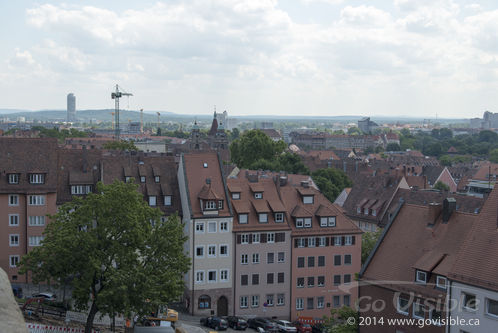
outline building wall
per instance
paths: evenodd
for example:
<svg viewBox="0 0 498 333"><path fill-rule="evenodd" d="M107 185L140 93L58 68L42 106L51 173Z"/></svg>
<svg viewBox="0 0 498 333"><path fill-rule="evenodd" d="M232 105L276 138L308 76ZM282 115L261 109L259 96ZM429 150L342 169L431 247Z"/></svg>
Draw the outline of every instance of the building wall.
<svg viewBox="0 0 498 333"><path fill-rule="evenodd" d="M289 319L290 311L290 272L291 268L290 237L290 231L285 231L285 242L267 243L235 244L234 265L236 274L234 277L235 292L234 303L235 315L250 317L258 316L271 317L276 317L280 319ZM273 295L274 299L274 305L265 307L267 295ZM256 307L251 306L252 296L259 296L259 305ZM277 300L278 294L284 294L285 300L283 305L277 305ZM257 286L252 284L252 274L259 274L259 282ZM247 307L241 307L241 296L248 296L248 303ZM267 255L269 252L274 253L274 263L272 264L267 262ZM244 286L241 285L241 275L248 275L248 284ZM285 256L285 261L281 263L278 262L278 252L284 252ZM271 284L267 284L267 273L273 273L274 282ZM259 264L253 264L252 260L252 254L259 254ZM248 260L248 264L241 264L241 256L247 253ZM284 283L278 283L278 273L284 273Z"/></svg>

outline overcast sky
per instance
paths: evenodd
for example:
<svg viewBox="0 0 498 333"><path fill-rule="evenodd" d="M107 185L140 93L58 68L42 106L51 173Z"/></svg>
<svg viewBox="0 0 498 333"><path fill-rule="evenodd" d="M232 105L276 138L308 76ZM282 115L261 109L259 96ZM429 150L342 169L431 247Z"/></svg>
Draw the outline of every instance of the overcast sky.
<svg viewBox="0 0 498 333"><path fill-rule="evenodd" d="M152 1L146 0L40 1L0 1L0 108L66 109L66 94L75 93L78 109L112 108L111 92L116 83L135 96L121 101L125 108L204 114L211 113L215 104L219 111L227 110L230 115L264 114L287 115L374 115L467 118L481 116L484 110L498 111L498 1L434 0L234 0Z"/></svg>

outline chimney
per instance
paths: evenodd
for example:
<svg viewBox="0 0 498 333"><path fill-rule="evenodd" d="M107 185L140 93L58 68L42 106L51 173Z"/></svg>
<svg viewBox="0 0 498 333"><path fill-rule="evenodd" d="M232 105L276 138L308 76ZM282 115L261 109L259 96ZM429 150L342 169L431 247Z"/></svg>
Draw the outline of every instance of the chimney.
<svg viewBox="0 0 498 333"><path fill-rule="evenodd" d="M456 202L455 198L446 198L443 202L443 223L447 223L449 220L452 214L456 209Z"/></svg>
<svg viewBox="0 0 498 333"><path fill-rule="evenodd" d="M279 186L285 186L287 183L287 174L280 174L279 177Z"/></svg>
<svg viewBox="0 0 498 333"><path fill-rule="evenodd" d="M442 209L441 205L442 204L433 202L434 203L429 203L428 208L428 225L433 226L441 213Z"/></svg>

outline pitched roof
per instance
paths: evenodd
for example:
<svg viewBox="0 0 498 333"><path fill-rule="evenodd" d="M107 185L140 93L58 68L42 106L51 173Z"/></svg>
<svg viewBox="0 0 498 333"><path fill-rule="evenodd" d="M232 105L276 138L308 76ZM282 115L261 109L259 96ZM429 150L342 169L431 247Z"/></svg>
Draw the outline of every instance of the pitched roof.
<svg viewBox="0 0 498 333"><path fill-rule="evenodd" d="M444 168L440 166L425 166L422 171L422 175L427 177L427 181L430 185L434 185L436 181L439 177L443 171Z"/></svg>

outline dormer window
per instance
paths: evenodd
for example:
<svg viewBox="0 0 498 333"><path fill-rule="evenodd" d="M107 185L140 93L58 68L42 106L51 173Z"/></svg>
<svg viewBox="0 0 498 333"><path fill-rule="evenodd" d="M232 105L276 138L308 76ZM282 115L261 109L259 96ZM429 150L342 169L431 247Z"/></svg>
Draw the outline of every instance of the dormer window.
<svg viewBox="0 0 498 333"><path fill-rule="evenodd" d="M437 276L436 280L436 284L437 288L443 289L446 290L447 288L447 281L446 277L442 276Z"/></svg>
<svg viewBox="0 0 498 333"><path fill-rule="evenodd" d="M311 228L312 224L312 219L309 217L308 217L304 219L304 227L307 228Z"/></svg>
<svg viewBox="0 0 498 333"><path fill-rule="evenodd" d="M232 199L235 200L239 200L240 198L240 192L233 192L232 195Z"/></svg>
<svg viewBox="0 0 498 333"><path fill-rule="evenodd" d="M30 184L44 184L45 174L41 173L31 173L33 174L29 174L29 180Z"/></svg>
<svg viewBox="0 0 498 333"><path fill-rule="evenodd" d="M377 210L373 209L372 212L372 216L377 216Z"/></svg>
<svg viewBox="0 0 498 333"><path fill-rule="evenodd" d="M131 177L129 176L125 176L125 182L128 183L131 181Z"/></svg>
<svg viewBox="0 0 498 333"><path fill-rule="evenodd" d="M90 185L72 185L71 188L71 194L74 195L84 195L90 193L92 190L92 186Z"/></svg>
<svg viewBox="0 0 498 333"><path fill-rule="evenodd" d="M145 183L146 181L146 177L144 176L140 176L140 181L141 183Z"/></svg>
<svg viewBox="0 0 498 333"><path fill-rule="evenodd" d="M208 210L216 210L216 202L213 200L209 200L205 202L205 209Z"/></svg>
<svg viewBox="0 0 498 333"><path fill-rule="evenodd" d="M171 206L172 204L172 197L171 195L168 195L164 196L164 205L167 206Z"/></svg>
<svg viewBox="0 0 498 333"><path fill-rule="evenodd" d="M279 223L284 222L284 213L275 213L275 222Z"/></svg>
<svg viewBox="0 0 498 333"><path fill-rule="evenodd" d="M296 227L299 228L303 228L304 226L304 219L302 218L297 218L296 221Z"/></svg>
<svg viewBox="0 0 498 333"><path fill-rule="evenodd" d="M238 215L239 223L242 224L247 224L248 222L248 214L240 214Z"/></svg>
<svg viewBox="0 0 498 333"><path fill-rule="evenodd" d="M155 183L159 183L160 181L160 176L155 176L154 179Z"/></svg>
<svg viewBox="0 0 498 333"><path fill-rule="evenodd" d="M314 197L312 196L307 195L302 197L303 203L304 204L313 204L314 200Z"/></svg>
<svg viewBox="0 0 498 333"><path fill-rule="evenodd" d="M223 209L223 200L218 200L218 209L221 210Z"/></svg>
<svg viewBox="0 0 498 333"><path fill-rule="evenodd" d="M416 272L416 282L426 284L427 282L427 272L422 271L418 270Z"/></svg>
<svg viewBox="0 0 498 333"><path fill-rule="evenodd" d="M329 217L321 217L320 220L320 226L323 227L335 227L336 225L336 218L335 216L331 216Z"/></svg>
<svg viewBox="0 0 498 333"><path fill-rule="evenodd" d="M259 222L262 223L267 223L268 221L268 214L266 213L260 213L259 216Z"/></svg>
<svg viewBox="0 0 498 333"><path fill-rule="evenodd" d="M8 183L11 184L19 184L19 174L13 173L15 174L8 174Z"/></svg>
<svg viewBox="0 0 498 333"><path fill-rule="evenodd" d="M361 214L361 208L359 205L357 208L357 214Z"/></svg>
<svg viewBox="0 0 498 333"><path fill-rule="evenodd" d="M149 206L156 206L157 204L156 200L156 196L149 196Z"/></svg>
<svg viewBox="0 0 498 333"><path fill-rule="evenodd" d="M262 199L263 197L263 193L261 192L255 192L254 194L254 198L257 199Z"/></svg>
<svg viewBox="0 0 498 333"><path fill-rule="evenodd" d="M369 215L369 210L370 209L366 208L364 210L364 215Z"/></svg>

